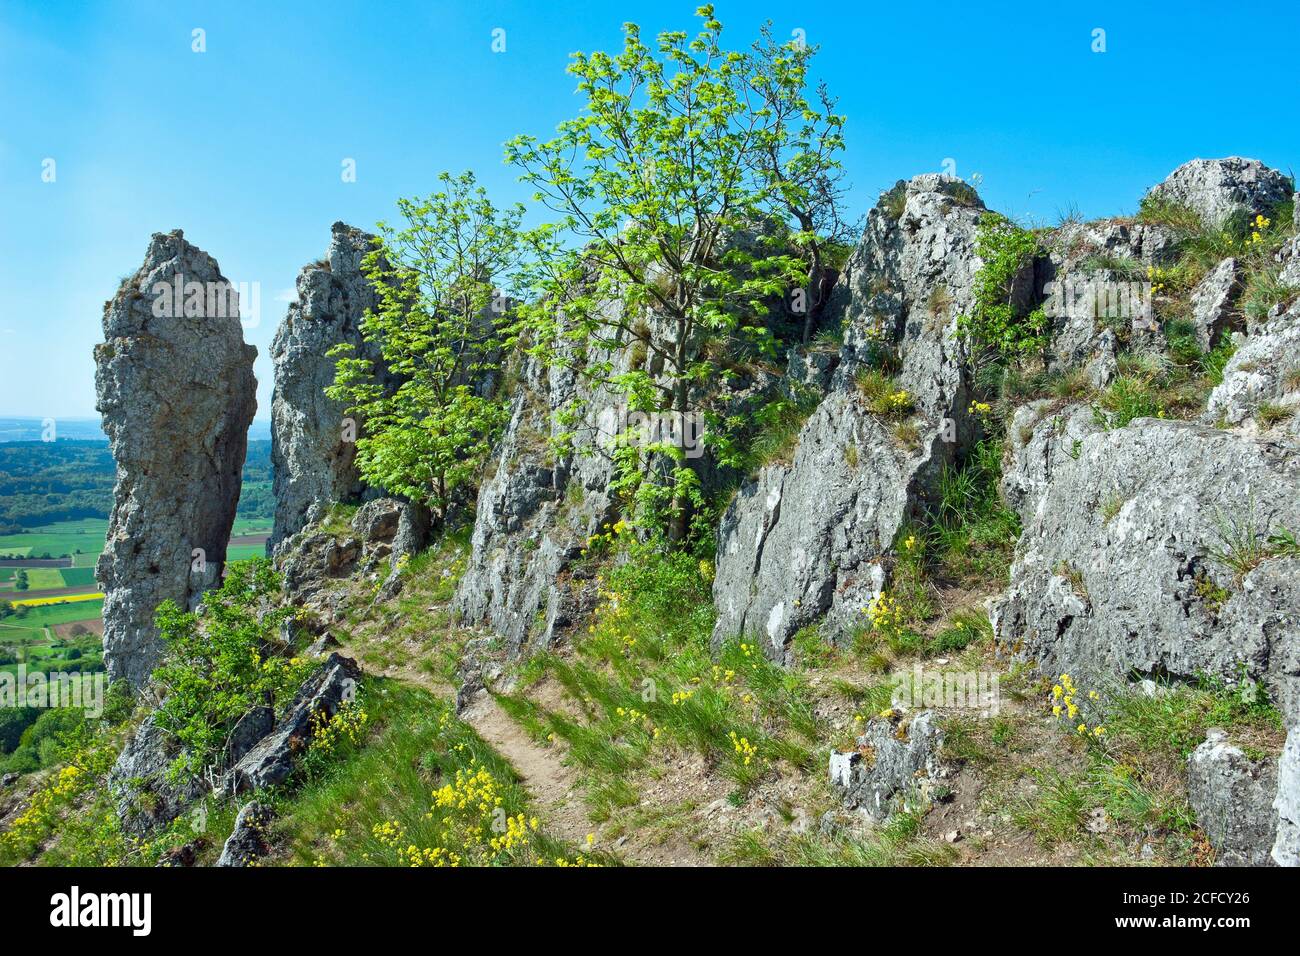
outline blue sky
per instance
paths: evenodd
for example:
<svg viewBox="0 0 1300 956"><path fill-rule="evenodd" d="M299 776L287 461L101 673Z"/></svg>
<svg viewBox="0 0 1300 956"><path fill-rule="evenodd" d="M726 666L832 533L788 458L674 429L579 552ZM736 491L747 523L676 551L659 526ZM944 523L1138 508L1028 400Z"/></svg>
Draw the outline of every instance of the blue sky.
<svg viewBox="0 0 1300 956"><path fill-rule="evenodd" d="M463 2L108 3L0 0L0 416L93 416L93 345L101 340L100 311L121 277L138 268L151 233L176 228L217 259L228 278L262 286L261 323L245 335L258 348L259 418L269 414L270 369L266 351L301 266L321 256L336 218L366 227L390 215L396 197L429 192L439 171L472 168L500 201L528 198L501 159L501 143L519 131L544 135L579 106L564 67L571 51L617 48L622 21L637 21L647 35L665 28L694 29L694 2ZM846 160L855 214L865 211L891 182L953 162L961 177L979 173L987 205L1046 223L1074 204L1088 217L1133 212L1143 191L1187 159L1240 154L1286 170L1300 167L1300 99L1289 49L1300 34L1300 4L1119 3L724 3L716 6L733 44L747 44L768 17L780 37L800 28L821 50L816 66L848 115ZM1106 30L1106 53L1091 52L1093 29ZM341 181L343 159L356 160L357 182ZM193 29L206 31L206 53L191 51ZM492 30L505 29L506 52L492 52ZM56 160L56 182L41 182L45 159Z"/></svg>

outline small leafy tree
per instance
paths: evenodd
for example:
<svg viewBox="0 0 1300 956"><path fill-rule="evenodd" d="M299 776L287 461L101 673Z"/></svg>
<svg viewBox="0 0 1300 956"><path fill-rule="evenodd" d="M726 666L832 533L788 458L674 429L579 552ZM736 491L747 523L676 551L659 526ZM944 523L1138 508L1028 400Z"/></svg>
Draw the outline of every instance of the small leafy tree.
<svg viewBox="0 0 1300 956"><path fill-rule="evenodd" d="M843 127L846 118L834 112L836 102L825 83L817 85L815 106L805 94L809 65L818 48L799 42L777 43L769 23L761 27L761 39L754 44L751 85L761 100L766 122L758 130L757 168L767 181L778 207L793 220L795 231L791 237L803 257L806 271L803 301L798 304L805 317L802 341L807 344L830 290L825 270L856 240L857 225L842 218L843 169L838 155L844 150Z"/></svg>
<svg viewBox="0 0 1300 956"><path fill-rule="evenodd" d="M662 32L653 48L644 43L636 24L627 24L621 53L576 53L569 68L585 101L581 116L564 122L547 143L525 135L507 143L507 157L558 219L528 233L540 264L536 304L525 311L535 353L549 362L568 362L587 380L621 394L628 410L702 419L706 395L730 375L736 353L772 355L775 343L765 320L769 303L801 282L820 280L823 224L834 221L841 119L830 112L831 100L822 92L822 112L811 108L803 95L811 49L767 40L744 52L724 49L711 4L698 9L703 28L692 40L685 32ZM698 480L684 451L669 442L623 442L618 459L621 489L656 520L665 519L670 540L685 538L690 512L702 505ZM705 441L725 450L724 421L714 414ZM612 357L628 347L641 354L631 368L619 370ZM652 455L669 462L667 482L648 464Z"/></svg>
<svg viewBox="0 0 1300 956"><path fill-rule="evenodd" d="M520 222L523 206L497 209L472 174L440 174L442 189L425 199L400 199L397 205L407 224L399 229L380 222L376 248L366 256L362 267L376 287L380 304L362 319L361 334L380 359L357 355L351 344L339 344L329 353L337 358L335 382L325 392L365 420L357 445L357 467L368 482L427 506L443 519L454 492L476 474L507 417L504 404L487 386L513 336L507 302L521 262Z"/></svg>

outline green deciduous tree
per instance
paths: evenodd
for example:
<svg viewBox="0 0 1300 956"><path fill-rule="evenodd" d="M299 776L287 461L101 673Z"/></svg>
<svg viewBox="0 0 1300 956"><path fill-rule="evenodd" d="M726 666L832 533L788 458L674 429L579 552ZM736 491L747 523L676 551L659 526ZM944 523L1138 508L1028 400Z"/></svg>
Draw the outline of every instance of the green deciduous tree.
<svg viewBox="0 0 1300 956"><path fill-rule="evenodd" d="M338 358L335 383L325 391L365 420L356 444L358 470L368 482L427 506L442 518L456 489L476 475L507 416L503 403L489 388L503 351L513 340L508 298L521 262L520 222L523 207L496 208L470 172L460 175L440 174L442 189L427 198L398 200L405 225L399 229L380 222L377 245L362 266L377 287L379 307L367 313L361 324L362 337L379 353L379 366L344 343L330 352Z"/></svg>
<svg viewBox="0 0 1300 956"><path fill-rule="evenodd" d="M585 104L581 116L564 122L549 142L522 135L507 144L507 156L557 219L528 233L539 262L536 302L526 310L533 352L552 362L569 360L588 380L621 392L630 411L698 416L703 398L728 376L737 353L772 354L774 343L765 317L771 302L806 283L819 286L827 223L836 222L841 120L823 89L815 110L803 95L812 49L797 42L777 45L769 35L746 51L725 50L712 6L703 6L700 33L665 32L647 46L635 24L625 25L623 50L617 55L576 53L570 66ZM671 539L684 538L691 509L699 504L698 481L682 449L659 442L619 461L626 481L640 504L663 515ZM640 481L629 476L651 476L645 456L659 454L671 461L669 482ZM645 360L619 373L609 355L633 345ZM710 419L706 441L724 448L723 422Z"/></svg>

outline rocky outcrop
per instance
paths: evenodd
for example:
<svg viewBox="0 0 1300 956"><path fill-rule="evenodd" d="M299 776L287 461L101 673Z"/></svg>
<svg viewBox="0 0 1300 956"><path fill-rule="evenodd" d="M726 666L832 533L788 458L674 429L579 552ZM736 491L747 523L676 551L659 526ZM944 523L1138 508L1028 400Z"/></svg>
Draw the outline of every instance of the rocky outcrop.
<svg viewBox="0 0 1300 956"><path fill-rule="evenodd" d="M308 745L314 728L334 716L346 700L352 699L362 675L360 669L352 659L332 653L303 685L273 730L260 741L238 762L230 773L227 785L231 792L236 793L282 783L291 776L302 753Z"/></svg>
<svg viewBox="0 0 1300 956"><path fill-rule="evenodd" d="M1207 274L1203 280L1193 289L1191 297L1191 317L1201 349L1208 350L1217 344L1236 319L1233 306L1241 286L1241 270L1236 258L1226 258Z"/></svg>
<svg viewBox="0 0 1300 956"><path fill-rule="evenodd" d="M1300 528L1300 453L1275 444L1189 423L1140 418L1123 428L1083 437L1076 459L1062 459L1025 528L1011 572L1010 586L995 603L992 616L997 637L1011 645L1023 641L1024 653L1049 673L1066 672L1096 680L1123 679L1133 674L1191 680L1202 674L1238 681L1243 667L1252 679L1263 681L1293 721L1300 712L1300 558L1266 555L1263 542L1271 531Z"/></svg>
<svg viewBox="0 0 1300 956"><path fill-rule="evenodd" d="M125 281L103 311L104 343L95 348L97 404L117 467L117 481L105 548L95 572L104 594L104 657L110 677L142 685L162 652L153 620L156 607L167 599L192 609L207 589L219 583L240 492L248 429L256 408L253 362L257 351L243 342L237 295L213 258L186 241L180 231L153 235L142 267Z"/></svg>
<svg viewBox="0 0 1300 956"><path fill-rule="evenodd" d="M934 798L938 782L949 775L940 758L943 736L933 711L922 711L903 724L893 718L875 717L868 722L855 750L845 753L833 751L830 756L830 784L848 809L857 809L875 821L883 821L895 812L925 808Z"/></svg>
<svg viewBox="0 0 1300 956"><path fill-rule="evenodd" d="M1003 474L1000 485L1004 501L1026 521L1031 518L1057 471L1068 466L1079 458L1084 438L1104 430L1090 406L1077 404L1063 406L1046 399L1031 402L1017 409L1009 426Z"/></svg>
<svg viewBox="0 0 1300 956"><path fill-rule="evenodd" d="M157 827L166 825L185 812L186 808L206 792L207 788L197 777L185 772L175 775L168 773L180 753L173 737L155 724L152 717L148 717L140 725L120 754L108 777L108 785L116 803L117 816L125 833L141 838Z"/></svg>
<svg viewBox="0 0 1300 956"><path fill-rule="evenodd" d="M1218 864L1226 866L1263 866L1269 863L1277 826L1277 816L1272 806L1277 789L1277 766L1273 759L1252 760L1238 747L1229 742L1226 734L1220 730L1210 730L1206 740L1190 756L1188 762L1188 785L1189 801L1199 825L1216 851Z"/></svg>
<svg viewBox="0 0 1300 956"><path fill-rule="evenodd" d="M480 489L469 564L459 584L455 605L462 622L487 626L504 639L510 654L546 646L596 603L595 576L576 564L590 537L617 519L618 505L609 487L615 475L609 444L617 428L603 413L618 406L617 398L603 389L592 390L574 369L561 361L548 368L530 357L523 360L520 385L512 402L510 420L500 443L494 471ZM567 429L556 420L556 412L580 404L585 410L571 447L554 447L551 441ZM626 367L631 360L629 349L612 357Z"/></svg>
<svg viewBox="0 0 1300 956"><path fill-rule="evenodd" d="M272 405L273 491L276 503L273 531L267 545L269 555L286 539L322 516L332 502L350 503L360 500L366 488L354 464L357 438L362 422L345 431L343 404L327 398L323 390L334 382L336 359L327 353L338 344L352 344L355 357L377 359L376 350L364 342L359 325L365 313L379 303L373 286L362 270L362 258L373 249L374 236L339 222L332 225L330 245L325 258L302 269L297 280L298 300L290 305L270 347L275 372Z"/></svg>
<svg viewBox="0 0 1300 956"><path fill-rule="evenodd" d="M870 213L864 237L832 293L827 313L842 326L844 343L828 395L804 425L791 463L770 464L742 486L720 523L713 594L718 615L714 643L739 635L756 636L770 657L784 661L790 639L802 627L824 619L823 633L832 638L847 634L886 582L890 549L899 530L922 512L942 467L954 461L976 432L961 349L954 336L957 316L972 305L972 282L980 265L973 248L984 207L969 186L951 177L927 174L897 185ZM857 376L878 365L883 352L897 353L896 387L913 407L897 422L875 413L857 385ZM1017 285L1026 301L1032 293L1032 268Z"/></svg>
<svg viewBox="0 0 1300 956"><path fill-rule="evenodd" d="M1189 207L1198 214L1208 227L1221 227L1234 213L1244 213L1251 216L1270 213L1276 204L1288 198L1294 186L1288 177L1256 160L1238 157L1212 160L1196 159L1182 165L1149 192L1149 196Z"/></svg>
<svg viewBox="0 0 1300 956"><path fill-rule="evenodd" d="M266 855L269 850L266 838L266 830L273 818L273 811L268 807L255 801L244 805L238 813L232 833L225 843L221 855L215 865L219 867L245 867L255 864L258 858Z"/></svg>
<svg viewBox="0 0 1300 956"><path fill-rule="evenodd" d="M427 544L430 531L428 510L394 498L375 498L359 507L348 525L329 520L309 525L288 539L278 551L276 563L283 575L284 590L293 603L314 612L324 624L341 617L350 598L349 579L357 577L380 585L380 598L394 597L401 587L400 569L404 559L412 557Z"/></svg>
<svg viewBox="0 0 1300 956"><path fill-rule="evenodd" d="M1244 340L1225 366L1222 381L1211 394L1203 420L1209 423L1221 423L1235 426L1246 425L1249 430L1259 431L1261 423L1253 420L1265 402L1292 411L1291 420L1286 423L1293 440L1300 439L1300 430L1295 429L1300 422L1300 303L1289 311L1256 328Z"/></svg>
<svg viewBox="0 0 1300 956"><path fill-rule="evenodd" d="M1053 367L1068 368L1086 365L1100 355L1113 355L1119 343L1143 349L1154 341L1153 321L1144 308L1147 299L1142 284L1148 280L1147 269L1172 262L1177 253L1178 237L1171 229L1162 226L1115 219L1086 223L1068 223L1043 239L1045 254L1037 263L1035 281L1040 289L1051 328L1048 358ZM1114 375L1113 367L1106 375L1093 375L1095 387L1104 387Z"/></svg>
<svg viewBox="0 0 1300 956"><path fill-rule="evenodd" d="M598 600L595 570L580 560L593 535L607 533L620 517L620 503L610 487L617 475L613 454L615 442L627 429L625 396L604 383L635 369L659 374L663 359L650 356L634 334L625 345L581 355L561 336L560 354L548 364L526 354L514 370L510 419L498 446L493 471L480 488L468 567L461 579L454 604L462 624L486 627L503 638L509 656L551 645L579 622ZM708 383L691 397L696 407L711 407L737 417L780 378L763 369L733 370L729 378ZM726 478L697 432L686 435L687 461L707 491L715 491ZM671 342L670 330L661 326L662 319L651 314L628 324L663 342ZM649 469L658 473L665 460L652 456ZM621 303L606 302L613 323ZM788 317L776 307L770 320L774 324ZM587 376L583 370L607 364L597 376Z"/></svg>

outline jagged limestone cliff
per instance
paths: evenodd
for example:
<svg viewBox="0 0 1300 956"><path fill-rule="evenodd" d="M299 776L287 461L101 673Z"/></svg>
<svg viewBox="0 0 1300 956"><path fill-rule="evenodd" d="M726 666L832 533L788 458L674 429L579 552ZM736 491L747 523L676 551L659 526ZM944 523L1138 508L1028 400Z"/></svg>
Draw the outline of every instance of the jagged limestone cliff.
<svg viewBox="0 0 1300 956"><path fill-rule="evenodd" d="M298 302L292 303L273 340L270 353L274 366L274 389L272 401L272 442L273 490L276 504L273 530L267 544L268 554L314 519L319 518L331 502L356 502L367 489L354 464L357 436L362 423L354 420L345 426L343 405L325 396L324 389L334 381L336 360L327 354L335 345L352 344L358 357L375 357L363 341L359 325L366 311L377 306L377 297L369 279L362 273L362 259L373 247L373 236L337 221L331 228L331 241L325 258L303 268L297 279Z"/></svg>

